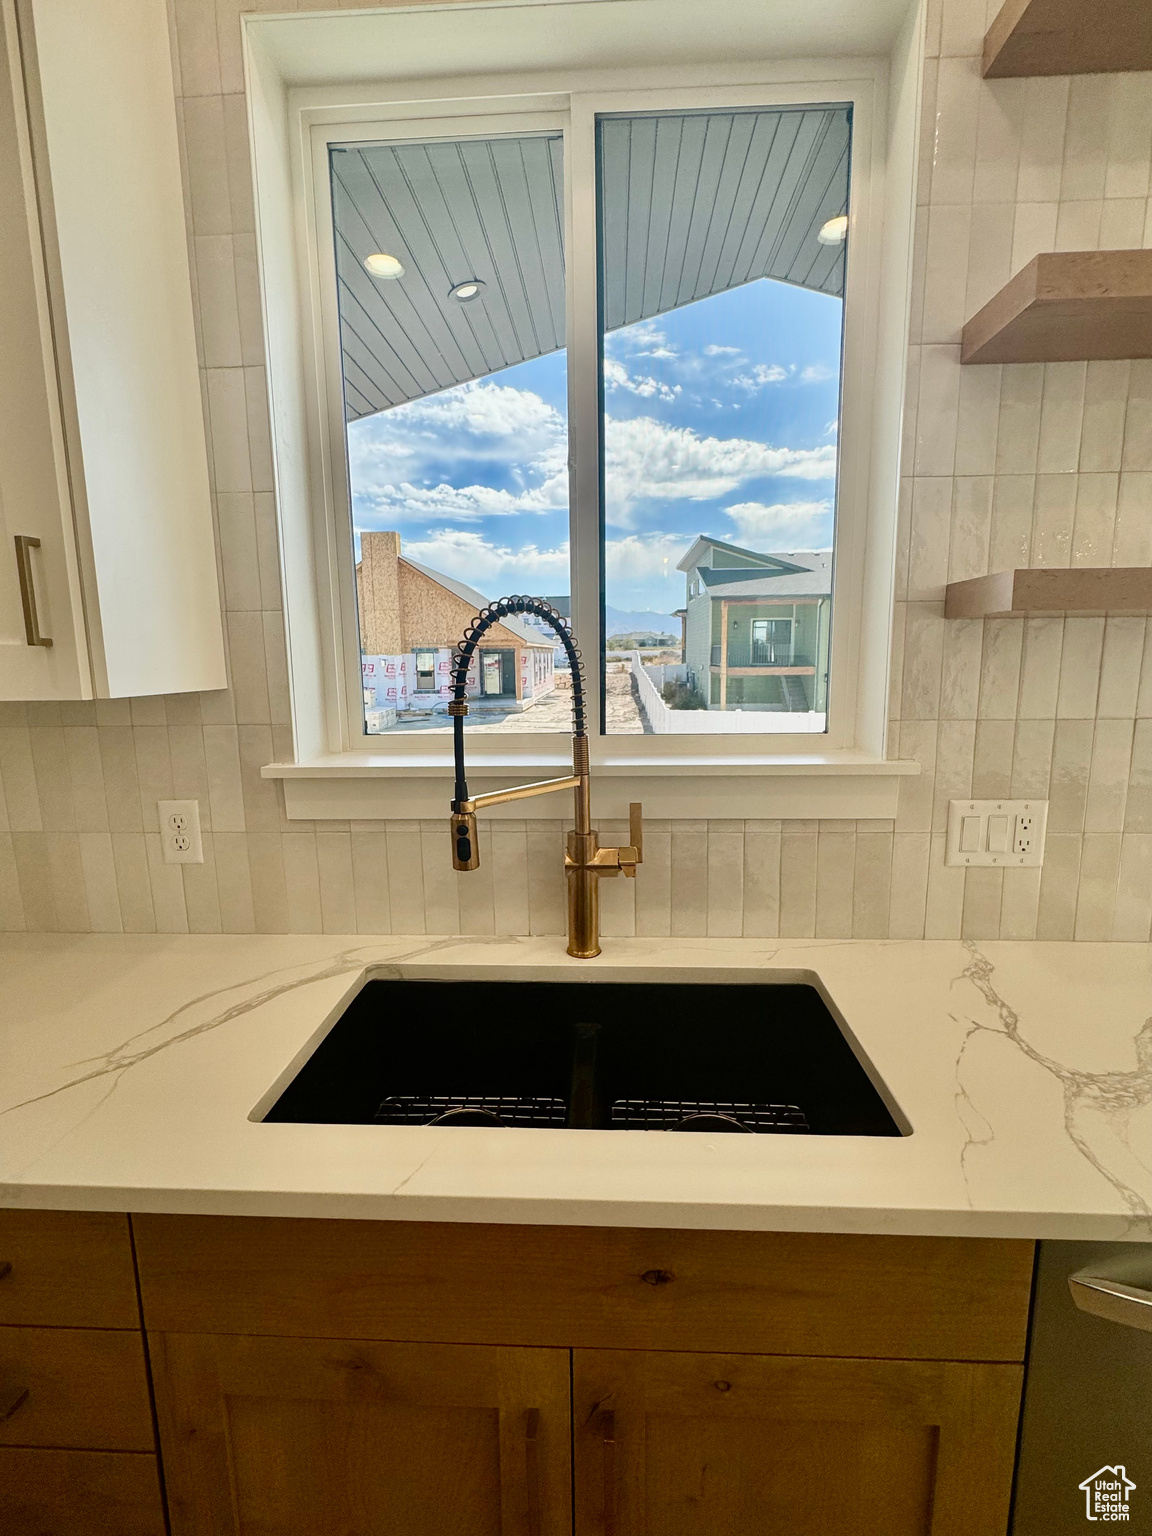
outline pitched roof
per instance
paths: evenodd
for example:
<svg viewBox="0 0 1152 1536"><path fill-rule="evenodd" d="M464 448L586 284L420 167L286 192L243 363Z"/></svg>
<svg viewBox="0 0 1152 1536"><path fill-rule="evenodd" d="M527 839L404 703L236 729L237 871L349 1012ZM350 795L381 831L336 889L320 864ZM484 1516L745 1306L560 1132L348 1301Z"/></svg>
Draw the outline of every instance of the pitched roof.
<svg viewBox="0 0 1152 1536"><path fill-rule="evenodd" d="M782 560L815 570L830 570L832 565L833 553L831 549L826 550L791 552L773 552L773 558Z"/></svg>
<svg viewBox="0 0 1152 1536"><path fill-rule="evenodd" d="M708 535L700 534L685 555L677 565L677 569L687 572L693 569L707 548L713 548L760 562L763 566L776 565L784 569L791 567L798 568L788 556L773 554L752 550L731 544Z"/></svg>
<svg viewBox="0 0 1152 1536"><path fill-rule="evenodd" d="M403 554L402 560L422 575L443 587L457 597L474 608L475 612L489 605L490 600L478 591L464 583L423 565ZM524 643L537 647L550 648L552 642L543 640L538 632L530 628L517 618L505 617L500 620L501 625L509 630Z"/></svg>
<svg viewBox="0 0 1152 1536"><path fill-rule="evenodd" d="M743 599L776 597L814 598L831 596L830 572L815 570L785 571L775 575L765 571L717 571L701 568L699 572L706 594L711 598Z"/></svg>

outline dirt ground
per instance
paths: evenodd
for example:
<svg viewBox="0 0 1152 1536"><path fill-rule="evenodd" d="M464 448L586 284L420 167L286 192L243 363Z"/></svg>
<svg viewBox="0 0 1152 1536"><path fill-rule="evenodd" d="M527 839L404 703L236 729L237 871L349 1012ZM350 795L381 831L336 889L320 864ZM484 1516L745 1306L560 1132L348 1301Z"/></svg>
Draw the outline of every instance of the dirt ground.
<svg viewBox="0 0 1152 1536"><path fill-rule="evenodd" d="M474 712L468 717L466 729L468 735L554 732L567 735L571 730L571 686L567 676L558 674L556 689L526 710L500 713L494 711ZM608 733L613 734L646 734L646 727L639 709L636 688L627 663L608 662L606 713ZM431 735L451 735L451 726L443 715L402 716L394 731L385 734L418 732Z"/></svg>

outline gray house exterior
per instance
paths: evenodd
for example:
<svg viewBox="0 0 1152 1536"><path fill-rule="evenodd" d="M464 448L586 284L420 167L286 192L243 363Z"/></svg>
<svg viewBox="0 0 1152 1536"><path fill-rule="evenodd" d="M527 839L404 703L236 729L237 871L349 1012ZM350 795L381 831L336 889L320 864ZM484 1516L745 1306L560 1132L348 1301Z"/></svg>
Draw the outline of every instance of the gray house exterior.
<svg viewBox="0 0 1152 1536"><path fill-rule="evenodd" d="M678 566L686 575L684 657L691 684L711 709L826 712L827 702L832 563L831 551L760 553L700 535Z"/></svg>

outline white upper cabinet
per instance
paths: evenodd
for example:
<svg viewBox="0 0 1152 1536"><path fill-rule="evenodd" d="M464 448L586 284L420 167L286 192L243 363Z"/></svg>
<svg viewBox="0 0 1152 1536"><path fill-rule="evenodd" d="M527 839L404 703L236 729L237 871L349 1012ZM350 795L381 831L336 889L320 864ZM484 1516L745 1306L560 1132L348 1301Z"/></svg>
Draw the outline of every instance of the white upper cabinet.
<svg viewBox="0 0 1152 1536"><path fill-rule="evenodd" d="M110 698L227 687L203 414L199 383L165 0L1 0L4 58L0 78L0 575L0 699Z"/></svg>

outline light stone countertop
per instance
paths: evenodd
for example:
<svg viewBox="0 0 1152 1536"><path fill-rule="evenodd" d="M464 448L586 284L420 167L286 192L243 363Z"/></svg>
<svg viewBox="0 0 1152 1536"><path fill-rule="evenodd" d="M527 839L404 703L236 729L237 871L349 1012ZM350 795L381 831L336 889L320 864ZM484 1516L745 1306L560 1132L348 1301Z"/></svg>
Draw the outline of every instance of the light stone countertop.
<svg viewBox="0 0 1152 1536"><path fill-rule="evenodd" d="M189 936L7 935L0 945L0 1206L148 1211L1152 1241L1152 946L1133 944L692 939L607 939L599 961L570 961L560 940L326 936ZM368 975L618 978L646 970L652 980L706 971L745 980L798 971L816 974L913 1130L903 1137L683 1136L616 1132L262 1124L258 1118Z"/></svg>

